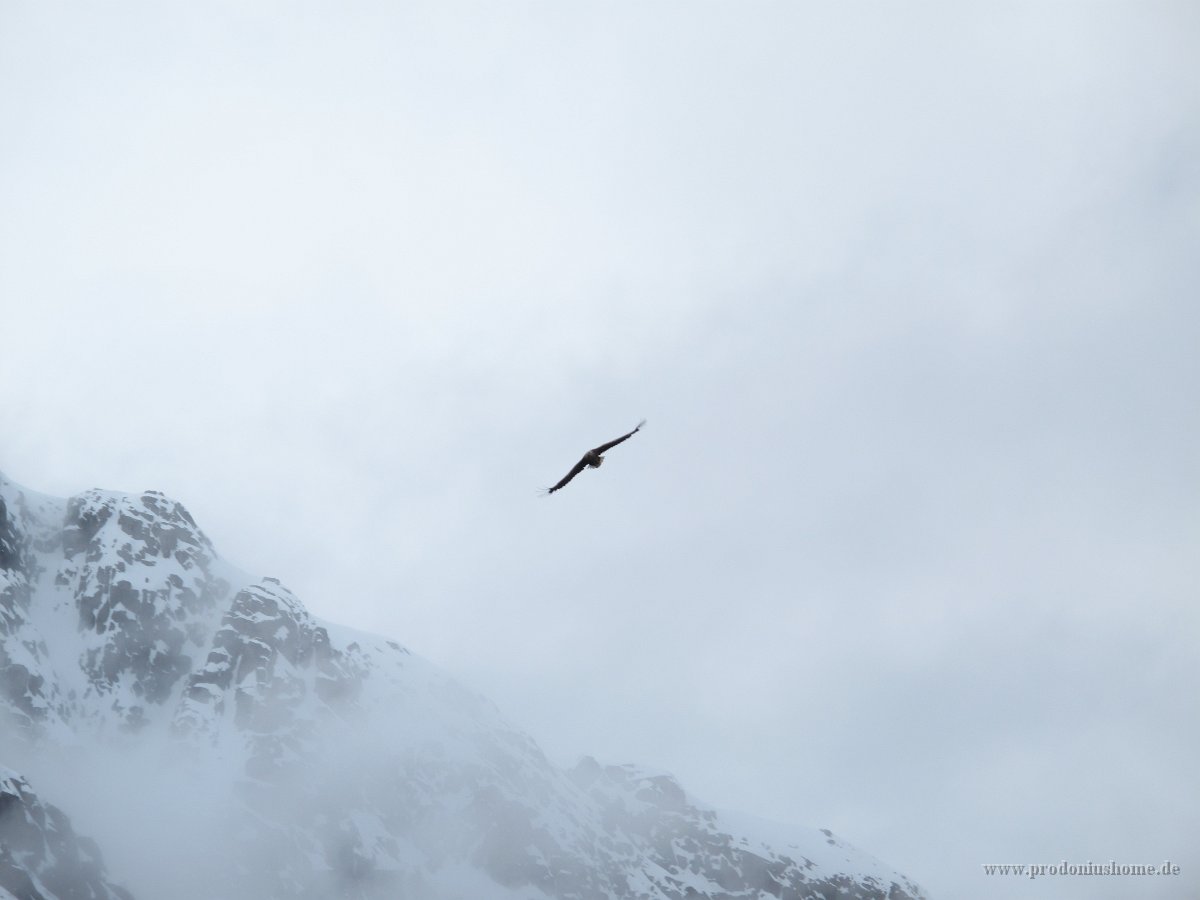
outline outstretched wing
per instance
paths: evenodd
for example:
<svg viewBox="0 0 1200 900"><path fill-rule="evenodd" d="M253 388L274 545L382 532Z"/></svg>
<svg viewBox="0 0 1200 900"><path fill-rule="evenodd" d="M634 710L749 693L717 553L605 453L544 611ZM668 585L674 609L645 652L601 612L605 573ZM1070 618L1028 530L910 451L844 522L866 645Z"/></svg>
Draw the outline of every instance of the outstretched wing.
<svg viewBox="0 0 1200 900"><path fill-rule="evenodd" d="M567 484L586 467L586 458L582 458L557 484L545 490L547 494L552 493L562 488Z"/></svg>
<svg viewBox="0 0 1200 900"><path fill-rule="evenodd" d="M635 434L646 424L646 420L642 420L632 431L598 447L594 448L591 453L602 454L613 447L625 441Z"/></svg>

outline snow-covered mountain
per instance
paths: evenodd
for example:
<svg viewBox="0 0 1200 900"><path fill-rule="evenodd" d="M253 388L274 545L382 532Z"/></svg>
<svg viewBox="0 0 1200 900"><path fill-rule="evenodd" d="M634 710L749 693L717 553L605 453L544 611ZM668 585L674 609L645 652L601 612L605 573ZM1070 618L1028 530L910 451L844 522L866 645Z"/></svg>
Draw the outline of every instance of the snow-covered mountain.
<svg viewBox="0 0 1200 900"><path fill-rule="evenodd" d="M568 771L549 763L532 739L509 726L494 707L393 641L319 621L275 578L251 578L223 561L183 507L157 492L132 495L92 490L65 501L32 493L0 476L0 762L17 770L0 769L0 900L128 897L209 900L246 897L507 900L631 898L920 898L913 882L825 831L752 825L698 803L669 775L585 759ZM119 885L109 883L102 852Z"/></svg>

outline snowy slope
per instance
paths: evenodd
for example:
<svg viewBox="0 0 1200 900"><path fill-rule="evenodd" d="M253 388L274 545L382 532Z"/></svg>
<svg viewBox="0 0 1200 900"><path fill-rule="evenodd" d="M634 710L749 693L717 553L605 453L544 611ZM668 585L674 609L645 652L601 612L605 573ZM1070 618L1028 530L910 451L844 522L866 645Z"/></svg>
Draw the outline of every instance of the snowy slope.
<svg viewBox="0 0 1200 900"><path fill-rule="evenodd" d="M393 641L319 621L275 578L250 578L225 564L182 506L153 491L134 496L93 490L65 501L35 495L0 477L0 759L23 760L60 805L98 832L117 878L138 893L210 900L217 897L612 898L921 897L913 883L825 832L755 825L697 803L668 775L585 760L568 772L550 764L533 740L510 726L492 705Z"/></svg>

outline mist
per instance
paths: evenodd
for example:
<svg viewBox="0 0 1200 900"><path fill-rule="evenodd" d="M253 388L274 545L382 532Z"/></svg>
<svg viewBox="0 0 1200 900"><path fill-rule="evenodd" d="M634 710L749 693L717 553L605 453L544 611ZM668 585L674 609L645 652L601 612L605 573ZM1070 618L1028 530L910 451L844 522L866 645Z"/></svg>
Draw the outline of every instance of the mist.
<svg viewBox="0 0 1200 900"><path fill-rule="evenodd" d="M489 699L564 772L584 755L671 771L694 797L775 821L829 828L941 896L1009 897L1012 884L981 873L983 863L1178 862L1195 884L1196 774L1200 556L1200 319L1194 299L1200 288L1200 19L1190 3L820 8L774 4L522 5L501 11L476 4L119 4L99 9L5 5L0 19L0 469L26 487L64 498L92 487L161 490L185 502L223 556L247 572L279 577L318 618L394 639ZM1021 882L1030 897L1172 896L1179 882L1067 879ZM586 450L645 419L648 428L560 493L537 499ZM41 767L37 787L74 815L62 777ZM98 840L112 798L83 799L81 814ZM134 841L109 864L133 873Z"/></svg>

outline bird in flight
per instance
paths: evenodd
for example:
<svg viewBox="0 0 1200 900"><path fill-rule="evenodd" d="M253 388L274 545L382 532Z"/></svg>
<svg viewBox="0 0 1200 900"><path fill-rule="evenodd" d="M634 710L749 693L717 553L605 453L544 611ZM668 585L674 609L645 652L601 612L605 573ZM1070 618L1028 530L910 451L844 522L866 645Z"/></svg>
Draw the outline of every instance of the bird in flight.
<svg viewBox="0 0 1200 900"><path fill-rule="evenodd" d="M615 439L588 451L557 484L545 490L545 494L550 494L563 488L577 475L587 467L598 468L604 461L603 453L627 440L639 431L646 424L644 419L633 430Z"/></svg>

